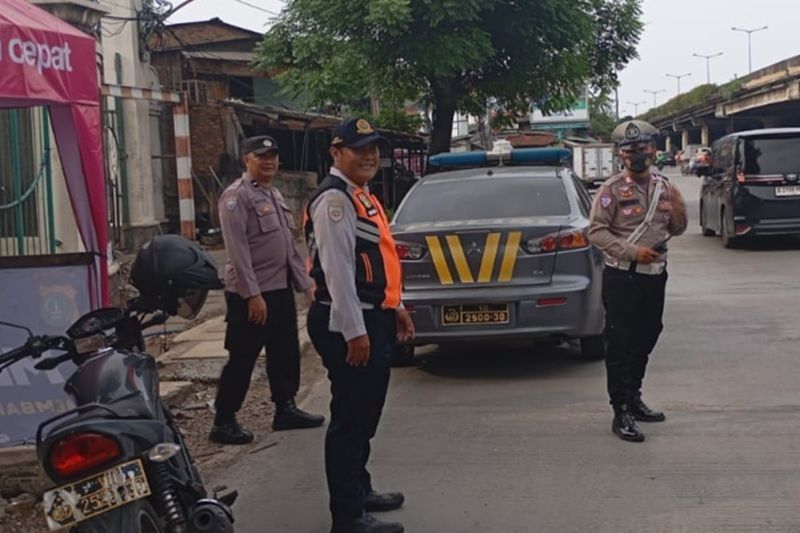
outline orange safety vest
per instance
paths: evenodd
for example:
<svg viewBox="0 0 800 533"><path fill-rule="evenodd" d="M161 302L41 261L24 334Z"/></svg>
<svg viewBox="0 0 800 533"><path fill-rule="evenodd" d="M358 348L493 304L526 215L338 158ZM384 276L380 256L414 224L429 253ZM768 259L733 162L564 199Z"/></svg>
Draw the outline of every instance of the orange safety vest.
<svg viewBox="0 0 800 533"><path fill-rule="evenodd" d="M350 197L357 214L355 255L356 277L355 281L357 293L361 302L385 309L396 309L401 303L402 271L394 240L391 234L388 218L380 202L375 196L359 187L351 192L346 182L337 176L329 175L320 185L312 196L305 213L304 232L309 248L309 273L316 285L315 300L322 302L330 302L331 298L321 265L314 236L313 222L310 215L310 208L319 196L330 189L339 189Z"/></svg>

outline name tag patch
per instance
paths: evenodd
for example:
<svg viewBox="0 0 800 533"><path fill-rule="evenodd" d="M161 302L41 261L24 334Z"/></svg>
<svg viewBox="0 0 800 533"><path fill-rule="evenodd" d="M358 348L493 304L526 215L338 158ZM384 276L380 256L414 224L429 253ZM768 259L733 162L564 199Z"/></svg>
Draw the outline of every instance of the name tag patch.
<svg viewBox="0 0 800 533"><path fill-rule="evenodd" d="M357 198L359 202L363 205L367 212L368 216L374 216L378 214L377 208L375 206L365 193L361 193L357 194Z"/></svg>
<svg viewBox="0 0 800 533"><path fill-rule="evenodd" d="M272 210L272 209L269 205L265 204L261 204L256 207L256 210L259 215L264 215L268 214L273 211Z"/></svg>

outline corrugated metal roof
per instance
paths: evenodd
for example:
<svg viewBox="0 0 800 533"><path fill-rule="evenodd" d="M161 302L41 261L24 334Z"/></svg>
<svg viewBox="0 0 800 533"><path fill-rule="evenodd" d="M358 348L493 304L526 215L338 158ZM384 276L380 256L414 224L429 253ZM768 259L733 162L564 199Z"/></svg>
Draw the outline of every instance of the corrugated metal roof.
<svg viewBox="0 0 800 533"><path fill-rule="evenodd" d="M255 57L254 52L230 51L185 51L181 54L188 59L200 59L226 61L243 62L248 63L252 62Z"/></svg>

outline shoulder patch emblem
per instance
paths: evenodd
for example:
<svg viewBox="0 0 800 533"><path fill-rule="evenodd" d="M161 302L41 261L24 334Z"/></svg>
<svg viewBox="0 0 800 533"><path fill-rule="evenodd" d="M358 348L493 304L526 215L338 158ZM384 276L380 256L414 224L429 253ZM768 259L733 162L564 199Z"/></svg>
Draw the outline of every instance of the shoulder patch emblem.
<svg viewBox="0 0 800 533"><path fill-rule="evenodd" d="M336 203L328 205L328 216L333 222L338 223L343 219L344 215L344 209L343 204Z"/></svg>
<svg viewBox="0 0 800 533"><path fill-rule="evenodd" d="M232 199L227 201L225 205L226 205L227 210L231 211L235 210L237 206L237 202L236 199Z"/></svg>
<svg viewBox="0 0 800 533"><path fill-rule="evenodd" d="M603 208L607 208L612 202L613 200L611 196L607 194L603 194L600 199L600 203Z"/></svg>

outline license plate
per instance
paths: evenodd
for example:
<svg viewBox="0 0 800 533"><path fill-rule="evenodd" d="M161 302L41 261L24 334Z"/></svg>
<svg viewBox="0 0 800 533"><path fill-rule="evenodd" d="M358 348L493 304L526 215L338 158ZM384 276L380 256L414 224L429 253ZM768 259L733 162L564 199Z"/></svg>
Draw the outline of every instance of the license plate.
<svg viewBox="0 0 800 533"><path fill-rule="evenodd" d="M73 525L113 509L150 495L150 490L141 459L114 466L114 467L103 472L74 483L65 485L48 491L43 494L43 507L50 530L56 530Z"/></svg>
<svg viewBox="0 0 800 533"><path fill-rule="evenodd" d="M482 304L478 305L464 305L442 306L442 321L444 326L467 325L500 324L508 324L510 321L509 305L505 304Z"/></svg>
<svg viewBox="0 0 800 533"><path fill-rule="evenodd" d="M800 186L777 186L775 189L775 195L779 197L790 196L800 196Z"/></svg>

